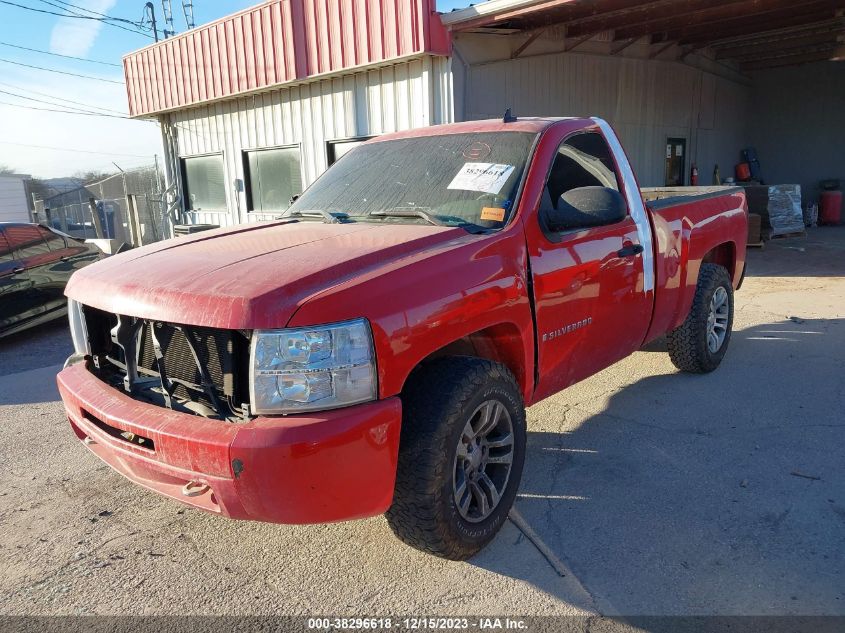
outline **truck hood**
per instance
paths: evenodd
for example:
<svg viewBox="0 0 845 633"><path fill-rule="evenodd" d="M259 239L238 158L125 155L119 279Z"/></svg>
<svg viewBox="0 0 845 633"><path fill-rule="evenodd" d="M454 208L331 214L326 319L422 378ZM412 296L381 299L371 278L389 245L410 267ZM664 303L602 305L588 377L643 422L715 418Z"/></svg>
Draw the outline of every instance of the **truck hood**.
<svg viewBox="0 0 845 633"><path fill-rule="evenodd" d="M66 287L67 296L82 303L108 312L167 322L230 329L276 328L285 326L297 308L314 295L352 278L404 259L412 260L472 237L461 229L428 225L328 224L309 222L264 223L212 231L166 241L110 257L75 273Z"/></svg>

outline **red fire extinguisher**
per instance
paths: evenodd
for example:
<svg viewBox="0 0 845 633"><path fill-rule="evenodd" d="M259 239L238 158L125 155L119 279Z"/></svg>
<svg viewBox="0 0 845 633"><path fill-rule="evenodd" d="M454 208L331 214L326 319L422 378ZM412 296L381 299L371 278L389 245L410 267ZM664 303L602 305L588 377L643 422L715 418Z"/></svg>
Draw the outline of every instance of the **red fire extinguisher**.
<svg viewBox="0 0 845 633"><path fill-rule="evenodd" d="M698 182L698 170L695 164L692 164L690 178L690 182L691 186L696 186Z"/></svg>

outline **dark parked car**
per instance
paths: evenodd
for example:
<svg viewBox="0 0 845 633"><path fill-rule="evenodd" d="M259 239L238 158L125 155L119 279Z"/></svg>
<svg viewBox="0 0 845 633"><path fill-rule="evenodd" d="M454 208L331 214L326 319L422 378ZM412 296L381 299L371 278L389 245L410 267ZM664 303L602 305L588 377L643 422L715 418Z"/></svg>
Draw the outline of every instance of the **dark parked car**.
<svg viewBox="0 0 845 633"><path fill-rule="evenodd" d="M64 288L73 272L101 258L102 252L95 247L50 228L36 224L18 223L0 223L0 337L31 327L67 314L67 301L63 294Z"/></svg>

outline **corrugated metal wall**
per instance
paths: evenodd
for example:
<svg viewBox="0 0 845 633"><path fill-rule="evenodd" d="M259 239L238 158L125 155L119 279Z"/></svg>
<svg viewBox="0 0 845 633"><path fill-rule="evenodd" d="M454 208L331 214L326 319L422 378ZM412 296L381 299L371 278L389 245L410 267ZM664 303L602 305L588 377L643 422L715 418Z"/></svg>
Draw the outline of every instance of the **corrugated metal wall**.
<svg viewBox="0 0 845 633"><path fill-rule="evenodd" d="M326 141L373 135L452 121L453 108L449 58L426 56L420 59L339 77L172 113L162 119L175 127L179 157L223 152L229 213L195 213L195 222L225 225L257 220L272 219L273 215L248 213L245 192L236 186L236 180L244 181L243 150L298 144L301 148L303 180L307 186L328 167Z"/></svg>
<svg viewBox="0 0 845 633"><path fill-rule="evenodd" d="M643 187L664 185L666 137L686 137L688 153L698 165L701 185L709 183L715 162L719 163L722 177L731 176L741 148L747 143L746 122L750 92L748 87L680 63L579 53L555 53L469 65L465 87L456 85L455 92L465 96L465 119L499 118L508 106L519 116L599 116L609 121L618 132ZM689 156L685 167L689 172Z"/></svg>
<svg viewBox="0 0 845 633"><path fill-rule="evenodd" d="M449 38L436 14L433 0L272 0L131 53L123 59L130 116L137 116L185 107L285 83L425 53L449 54Z"/></svg>
<svg viewBox="0 0 845 633"><path fill-rule="evenodd" d="M14 175L0 176L0 222L8 221L23 222L30 222L29 203L27 199L26 187L24 178Z"/></svg>
<svg viewBox="0 0 845 633"><path fill-rule="evenodd" d="M802 185L802 196L805 203L817 202L820 180L837 179L845 183L845 64L841 62L822 62L799 66L758 71L753 74L753 116L751 120L751 142L757 149L763 176L769 183L796 183Z"/></svg>

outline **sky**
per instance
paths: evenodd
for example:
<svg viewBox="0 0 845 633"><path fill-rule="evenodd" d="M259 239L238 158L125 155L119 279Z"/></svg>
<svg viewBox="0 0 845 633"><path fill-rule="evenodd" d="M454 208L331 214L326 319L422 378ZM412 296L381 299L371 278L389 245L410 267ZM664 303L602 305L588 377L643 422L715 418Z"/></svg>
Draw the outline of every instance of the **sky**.
<svg viewBox="0 0 845 633"><path fill-rule="evenodd" d="M116 171L115 164L123 170L151 164L162 152L158 125L149 121L126 120L127 102L121 66L122 55L152 43L152 34L133 32L137 27L124 24L130 31L96 20L69 18L21 8L17 5L60 14L69 11L86 15L101 14L137 22L142 18L144 0L0 0L0 165L40 178L68 176L87 171ZM256 0L193 0L195 23L200 25L256 4ZM175 29L180 33L186 29L180 0L172 0ZM437 9L443 11L469 6L469 0L438 0ZM94 116L46 111L72 108L83 109L113 116ZM89 76L84 78L32 68L21 64ZM161 1L155 0L154 4L161 29ZM53 55L16 48L20 46L49 52ZM54 56L61 55L83 58L79 60Z"/></svg>

